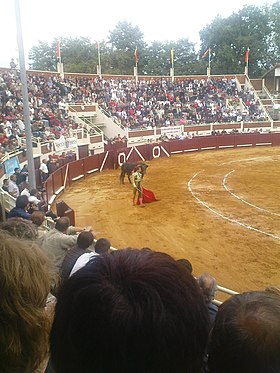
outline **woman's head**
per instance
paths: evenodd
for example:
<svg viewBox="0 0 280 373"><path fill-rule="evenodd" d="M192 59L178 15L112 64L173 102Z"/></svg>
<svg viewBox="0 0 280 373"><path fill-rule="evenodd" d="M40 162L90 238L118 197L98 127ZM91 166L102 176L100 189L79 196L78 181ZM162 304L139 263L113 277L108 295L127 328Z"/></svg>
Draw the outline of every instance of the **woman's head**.
<svg viewBox="0 0 280 373"><path fill-rule="evenodd" d="M50 289L49 266L47 259L39 247L31 241L20 240L0 231L0 287L1 291L0 302L0 371L4 373L13 372L29 373L36 369L47 353L49 323L49 319L45 310L46 299Z"/></svg>

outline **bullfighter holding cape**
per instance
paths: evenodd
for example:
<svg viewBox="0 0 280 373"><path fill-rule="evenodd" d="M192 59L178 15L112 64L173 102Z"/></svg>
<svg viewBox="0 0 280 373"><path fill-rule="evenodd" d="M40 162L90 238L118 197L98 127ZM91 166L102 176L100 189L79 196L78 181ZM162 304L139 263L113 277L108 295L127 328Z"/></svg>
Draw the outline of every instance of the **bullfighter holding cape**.
<svg viewBox="0 0 280 373"><path fill-rule="evenodd" d="M144 203L148 203L159 200L153 195L155 194L151 191L142 187L141 183L142 183L143 176L141 172L141 167L137 166L132 174L130 179L133 187L133 205L137 204L135 202L136 196L137 194L138 196L137 203L141 207L146 207L142 204Z"/></svg>

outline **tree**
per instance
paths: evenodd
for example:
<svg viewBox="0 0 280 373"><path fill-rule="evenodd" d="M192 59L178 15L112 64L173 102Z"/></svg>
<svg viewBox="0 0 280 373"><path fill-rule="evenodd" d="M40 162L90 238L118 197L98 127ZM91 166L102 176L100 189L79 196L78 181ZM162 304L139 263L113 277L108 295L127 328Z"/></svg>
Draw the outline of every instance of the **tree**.
<svg viewBox="0 0 280 373"><path fill-rule="evenodd" d="M164 42L154 41L145 51L146 57L145 64L143 68L145 74L150 75L157 75L161 76L165 75L169 75L170 71L169 72L170 66L170 52L171 48L170 44L162 43Z"/></svg>
<svg viewBox="0 0 280 373"><path fill-rule="evenodd" d="M29 53L29 57L31 60L30 64L30 68L35 70L50 71L55 71L56 69L56 55L55 48L53 49L45 42L39 41L37 46L33 46L30 51Z"/></svg>
<svg viewBox="0 0 280 373"><path fill-rule="evenodd" d="M89 38L82 37L78 38L61 38L61 54L62 60L64 67L64 72L72 72L96 73L96 68L98 61L97 50L95 44L92 44ZM53 43L52 48L55 47Z"/></svg>
<svg viewBox="0 0 280 373"><path fill-rule="evenodd" d="M65 72L71 72L96 73L96 66L98 63L98 59L96 46L90 42L89 38L79 37L81 38L60 38L60 44L61 56ZM50 45L46 43L40 42L38 46L32 47L29 54L29 58L31 59L30 68L32 69L48 71L56 71L56 45L57 41L55 39Z"/></svg>
<svg viewBox="0 0 280 373"><path fill-rule="evenodd" d="M209 48L211 48L211 74L227 74L244 73L245 65L245 53L248 47L250 48L249 63L249 75L257 78L280 61L280 1L272 5L259 7L253 6L245 6L240 10L226 18L218 16L200 31L200 56ZM135 49L137 48L139 57L138 68L138 74L155 75L161 76L170 74L171 61L170 50L174 48L174 61L175 75L205 74L208 63L208 58L197 60L194 44L187 39L182 39L175 41L154 41L149 45L144 41L143 33L138 26L133 26L129 21L120 21L109 34L108 38L101 43L101 62L103 74L125 74L132 75L135 64ZM61 54L65 72L96 73L96 66L98 62L97 48L88 38L81 37L79 38L61 38ZM41 42L32 48L29 55L32 61L31 68L42 70L56 70L55 39L51 45Z"/></svg>
<svg viewBox="0 0 280 373"><path fill-rule="evenodd" d="M108 43L108 48L110 48L111 68L110 66L111 73L120 74L133 74L133 68L135 65L135 49L137 48L138 53L139 57L139 73L141 73L142 66L145 64L143 55L146 55L142 52L146 49L146 44L143 38L143 34L138 26L134 26L130 23L126 21L120 21L116 26L109 34Z"/></svg>
<svg viewBox="0 0 280 373"><path fill-rule="evenodd" d="M175 75L185 75L198 74L199 68L197 61L197 54L194 47L194 43L190 43L188 39L179 39L174 45L174 57Z"/></svg>
<svg viewBox="0 0 280 373"><path fill-rule="evenodd" d="M215 18L213 22L207 26L200 32L201 44L201 53L210 47L212 55L212 74L243 73L245 65L244 59L246 50L249 46L250 50L250 75L255 76L259 76L267 69L270 64L267 59L268 43L271 31L268 7L245 6L238 12L224 19L219 16Z"/></svg>

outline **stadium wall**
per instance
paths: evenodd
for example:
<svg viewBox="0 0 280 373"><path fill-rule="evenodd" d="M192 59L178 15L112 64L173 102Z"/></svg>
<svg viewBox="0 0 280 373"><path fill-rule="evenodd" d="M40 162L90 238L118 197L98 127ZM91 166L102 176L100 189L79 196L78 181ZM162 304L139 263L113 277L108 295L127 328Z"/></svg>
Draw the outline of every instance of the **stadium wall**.
<svg viewBox="0 0 280 373"><path fill-rule="evenodd" d="M120 148L111 146L111 150L108 150L102 153L83 158L73 162L64 165L50 175L45 184L47 203L52 204L58 195L62 193L66 187L71 185L77 181L83 179L92 174L101 172L105 169L115 169L121 166L122 163L127 161L132 162L137 162L150 161L157 158L164 157L170 157L174 154L181 154L208 150L231 149L247 147L274 146L280 146L280 133L254 134L249 133L247 134L225 135L213 136L203 136L182 140L172 140L167 142L151 143L129 147L124 147Z"/></svg>

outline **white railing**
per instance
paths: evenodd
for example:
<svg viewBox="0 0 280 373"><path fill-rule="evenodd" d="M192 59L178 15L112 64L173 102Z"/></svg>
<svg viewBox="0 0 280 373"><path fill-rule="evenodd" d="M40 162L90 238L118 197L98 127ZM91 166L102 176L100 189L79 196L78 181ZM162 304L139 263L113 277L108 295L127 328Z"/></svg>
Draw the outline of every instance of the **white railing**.
<svg viewBox="0 0 280 373"><path fill-rule="evenodd" d="M250 77L247 77L245 83L245 87L247 87L254 92L254 97L255 101L259 103L271 124L271 128L273 128L273 120L269 113L264 106L256 91L253 86L249 78Z"/></svg>
<svg viewBox="0 0 280 373"><path fill-rule="evenodd" d="M240 294L237 292L232 290L218 285L217 287L217 291L218 293L222 293L230 296ZM215 298L213 301L214 304L218 305L218 306L222 304L223 302Z"/></svg>
<svg viewBox="0 0 280 373"><path fill-rule="evenodd" d="M6 213L8 213L11 209L15 207L15 204L16 198L12 196L1 188L0 189L0 198L1 202L2 216L4 222L6 219Z"/></svg>

